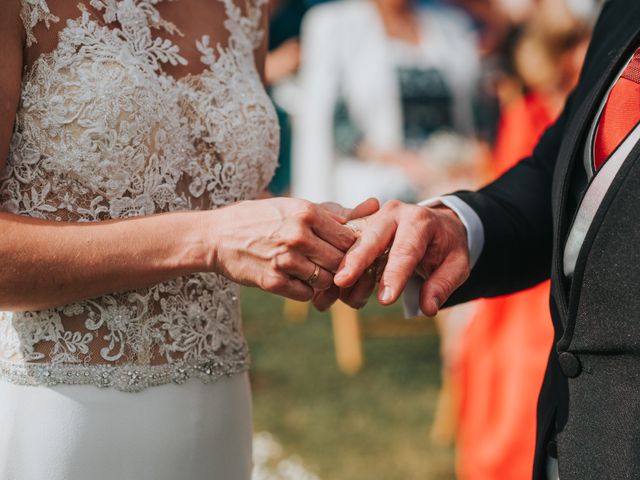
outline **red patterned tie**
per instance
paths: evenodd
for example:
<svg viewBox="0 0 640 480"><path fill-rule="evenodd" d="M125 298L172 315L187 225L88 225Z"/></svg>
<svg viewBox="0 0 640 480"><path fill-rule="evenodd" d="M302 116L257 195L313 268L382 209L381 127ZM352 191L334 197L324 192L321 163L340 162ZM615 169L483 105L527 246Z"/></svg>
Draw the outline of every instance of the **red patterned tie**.
<svg viewBox="0 0 640 480"><path fill-rule="evenodd" d="M596 135L594 150L594 172L597 172L640 121L640 48L634 54L631 61L611 91L601 115Z"/></svg>

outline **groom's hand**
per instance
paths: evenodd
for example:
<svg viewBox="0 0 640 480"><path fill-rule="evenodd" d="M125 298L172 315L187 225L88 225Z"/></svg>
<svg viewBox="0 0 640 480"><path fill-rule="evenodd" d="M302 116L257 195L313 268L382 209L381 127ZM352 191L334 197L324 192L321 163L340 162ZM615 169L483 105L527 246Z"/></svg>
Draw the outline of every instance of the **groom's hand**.
<svg viewBox="0 0 640 480"><path fill-rule="evenodd" d="M375 275L364 274L354 287L342 290L335 285L327 289L315 292L313 299L313 303L316 308L321 311L325 311L330 307L340 298L346 303L356 308L360 308L366 304L377 283ZM378 199L371 198L363 202L353 209L346 209L338 204L330 202L322 204L324 208L329 210L353 227L359 228L356 222L376 213L381 208ZM357 301L357 304L350 300L352 298Z"/></svg>
<svg viewBox="0 0 640 480"><path fill-rule="evenodd" d="M335 285L343 289L355 289L363 275L391 244L388 260L381 277L378 298L381 304L389 305L397 301L411 276L417 271L425 280L420 293L420 307L426 315L433 316L450 296L468 277L470 271L466 229L455 213L443 206L429 208L392 201L384 205L377 213L359 221L363 233L346 255L340 268L334 278ZM354 295L346 301L356 308L367 300Z"/></svg>

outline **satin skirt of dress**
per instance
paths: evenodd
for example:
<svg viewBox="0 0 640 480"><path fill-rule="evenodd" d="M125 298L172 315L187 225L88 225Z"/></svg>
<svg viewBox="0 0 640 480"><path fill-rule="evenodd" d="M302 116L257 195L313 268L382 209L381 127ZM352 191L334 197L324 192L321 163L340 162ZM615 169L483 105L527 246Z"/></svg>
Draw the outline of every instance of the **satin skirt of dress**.
<svg viewBox="0 0 640 480"><path fill-rule="evenodd" d="M251 454L252 436L251 393L247 374L240 374L208 384L193 379L182 385L169 384L150 388L138 393L129 393L83 385L62 385L54 387L37 387L16 385L0 380L0 480L250 480L252 467Z"/></svg>

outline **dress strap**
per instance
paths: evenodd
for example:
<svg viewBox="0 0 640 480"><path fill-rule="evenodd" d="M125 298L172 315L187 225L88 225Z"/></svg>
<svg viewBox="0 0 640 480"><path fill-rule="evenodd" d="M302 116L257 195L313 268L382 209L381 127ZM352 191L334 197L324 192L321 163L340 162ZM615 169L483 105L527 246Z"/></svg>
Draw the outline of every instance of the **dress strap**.
<svg viewBox="0 0 640 480"><path fill-rule="evenodd" d="M26 46L29 47L38 42L33 33L33 29L41 22L44 22L47 28L50 28L51 23L59 22L59 18L52 14L47 4L46 0L21 0L22 7L20 16L24 26L26 34Z"/></svg>
<svg viewBox="0 0 640 480"><path fill-rule="evenodd" d="M243 35L253 49L257 48L263 43L265 32L261 25L263 16L266 12L268 0L246 0L246 10L244 13L235 0L222 0L228 17L230 21Z"/></svg>
<svg viewBox="0 0 640 480"><path fill-rule="evenodd" d="M251 30L249 33L249 38L251 39L254 48L258 48L264 40L265 32L261 25L263 16L267 11L268 0L252 0L249 13L249 17L251 24Z"/></svg>

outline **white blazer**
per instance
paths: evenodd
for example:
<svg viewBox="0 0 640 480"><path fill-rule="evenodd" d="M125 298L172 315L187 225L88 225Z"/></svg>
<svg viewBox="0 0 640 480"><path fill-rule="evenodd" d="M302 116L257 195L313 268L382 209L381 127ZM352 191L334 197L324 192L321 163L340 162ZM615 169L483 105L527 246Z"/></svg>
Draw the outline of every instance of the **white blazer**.
<svg viewBox="0 0 640 480"><path fill-rule="evenodd" d="M403 123L398 83L394 64L390 58L389 42L376 7L370 0L343 0L314 7L305 18L302 29L302 62L299 76L300 86L299 96L300 102L293 116L292 194L296 196L314 201L340 200L334 177L337 161L334 150L333 125L336 102L340 96L346 103L351 117L371 145L381 150L397 149L403 147ZM475 38L465 18L451 10L439 9L425 9L418 12L422 39L422 49L432 65L439 69L446 77L453 89L454 105L454 122L459 131L471 133L472 127L472 98L477 82L479 62Z"/></svg>

